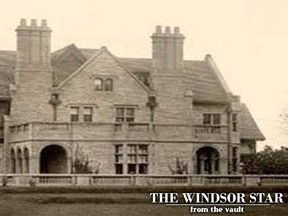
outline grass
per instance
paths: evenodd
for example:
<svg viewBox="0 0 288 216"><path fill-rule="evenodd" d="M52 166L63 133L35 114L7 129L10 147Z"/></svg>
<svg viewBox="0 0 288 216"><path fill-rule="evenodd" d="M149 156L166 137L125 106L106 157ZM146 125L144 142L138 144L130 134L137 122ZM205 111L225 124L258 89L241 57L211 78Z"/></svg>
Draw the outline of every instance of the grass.
<svg viewBox="0 0 288 216"><path fill-rule="evenodd" d="M277 188L214 188L163 188L159 189L127 188L70 188L20 188L13 187L9 188L0 188L0 215L7 216L71 216L104 216L109 215L126 216L147 215L151 216L188 215L199 215L203 216L208 215L231 215L231 213L223 213L219 214L211 213L189 213L189 206L180 206L176 207L166 206L162 204L151 204L149 192L213 192L244 192L249 193L250 191L257 192L282 192L287 190L287 187ZM239 215L258 216L288 216L288 204L278 204L265 207L245 207L245 213L239 213ZM285 203L287 203L288 193L285 193Z"/></svg>
<svg viewBox="0 0 288 216"><path fill-rule="evenodd" d="M138 215L143 216L147 215L152 216L186 215L190 215L188 206L182 207L171 207L163 205L157 204L140 203L136 204L119 204L87 203L61 204L55 203L45 204L41 204L24 200L18 200L12 197L7 197L3 200L1 198L0 205L0 214L4 216L51 216L67 216L65 215L74 216L109 216L113 215L122 216L134 216ZM267 215L272 216L287 216L288 212L288 205L273 205L269 207L245 207L245 213L240 213L240 215L255 216L263 216ZM193 215L215 215L215 213L202 214L198 213L193 213ZM232 214L227 213L226 213L220 215L230 215Z"/></svg>

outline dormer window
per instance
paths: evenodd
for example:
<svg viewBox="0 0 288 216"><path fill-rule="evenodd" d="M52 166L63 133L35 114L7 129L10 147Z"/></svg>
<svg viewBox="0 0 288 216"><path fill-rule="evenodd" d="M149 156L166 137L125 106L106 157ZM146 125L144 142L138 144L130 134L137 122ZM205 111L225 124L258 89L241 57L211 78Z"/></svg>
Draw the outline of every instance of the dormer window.
<svg viewBox="0 0 288 216"><path fill-rule="evenodd" d="M103 80L100 78L96 78L94 81L94 89L98 91L102 91L103 89Z"/></svg>
<svg viewBox="0 0 288 216"><path fill-rule="evenodd" d="M111 78L107 78L106 80L105 78L104 86L104 90L107 91L113 91L113 80Z"/></svg>

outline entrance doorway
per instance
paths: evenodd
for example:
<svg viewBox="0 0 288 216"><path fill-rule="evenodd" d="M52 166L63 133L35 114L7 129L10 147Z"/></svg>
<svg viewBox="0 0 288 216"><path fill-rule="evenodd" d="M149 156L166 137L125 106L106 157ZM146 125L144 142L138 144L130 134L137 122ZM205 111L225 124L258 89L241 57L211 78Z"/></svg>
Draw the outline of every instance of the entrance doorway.
<svg viewBox="0 0 288 216"><path fill-rule="evenodd" d="M40 156L40 173L67 173L67 155L65 150L63 147L56 145L49 145L42 150Z"/></svg>
<svg viewBox="0 0 288 216"><path fill-rule="evenodd" d="M197 158L197 173L200 174L215 174L219 173L219 153L215 148L211 147L202 147L196 152Z"/></svg>

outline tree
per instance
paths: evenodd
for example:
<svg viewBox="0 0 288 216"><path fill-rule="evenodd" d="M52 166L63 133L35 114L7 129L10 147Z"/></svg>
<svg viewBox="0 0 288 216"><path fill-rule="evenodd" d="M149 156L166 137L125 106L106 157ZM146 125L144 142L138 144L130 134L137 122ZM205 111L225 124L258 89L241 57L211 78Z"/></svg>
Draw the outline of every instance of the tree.
<svg viewBox="0 0 288 216"><path fill-rule="evenodd" d="M188 174L188 164L183 162L182 160L181 162L177 156L175 163L175 168L172 168L169 164L169 168L173 175L174 174Z"/></svg>
<svg viewBox="0 0 288 216"><path fill-rule="evenodd" d="M242 168L243 173L248 174L288 174L288 148L283 146L279 149L274 150L270 146L266 146L265 145L264 150L252 155L245 156L242 161L243 163L243 170Z"/></svg>
<svg viewBox="0 0 288 216"><path fill-rule="evenodd" d="M90 166L88 155L84 153L84 152L81 147L80 148L78 144L76 147L75 154L75 159L73 163L73 172L79 174L87 174L98 173L99 171L99 166L96 167L96 168L91 165Z"/></svg>

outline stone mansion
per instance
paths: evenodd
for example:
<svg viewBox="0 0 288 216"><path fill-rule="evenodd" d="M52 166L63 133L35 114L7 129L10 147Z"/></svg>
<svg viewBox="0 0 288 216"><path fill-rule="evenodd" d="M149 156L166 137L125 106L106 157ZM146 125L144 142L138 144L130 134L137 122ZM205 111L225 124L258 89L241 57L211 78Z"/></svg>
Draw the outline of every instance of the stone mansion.
<svg viewBox="0 0 288 216"><path fill-rule="evenodd" d="M241 102L239 97L232 93L221 75L211 55L206 55L204 60L183 60L184 36L178 27L173 28L157 26L152 36L152 58L124 58L116 57L104 46L99 49L82 49L72 44L54 52L50 51L51 30L44 19L40 24L33 20L29 24L23 18L17 28L17 51L0 51L0 173L72 173L87 172L103 174L154 174L159 175L182 174L231 174L240 172L241 155L255 153L257 141L265 139L246 106Z"/></svg>

